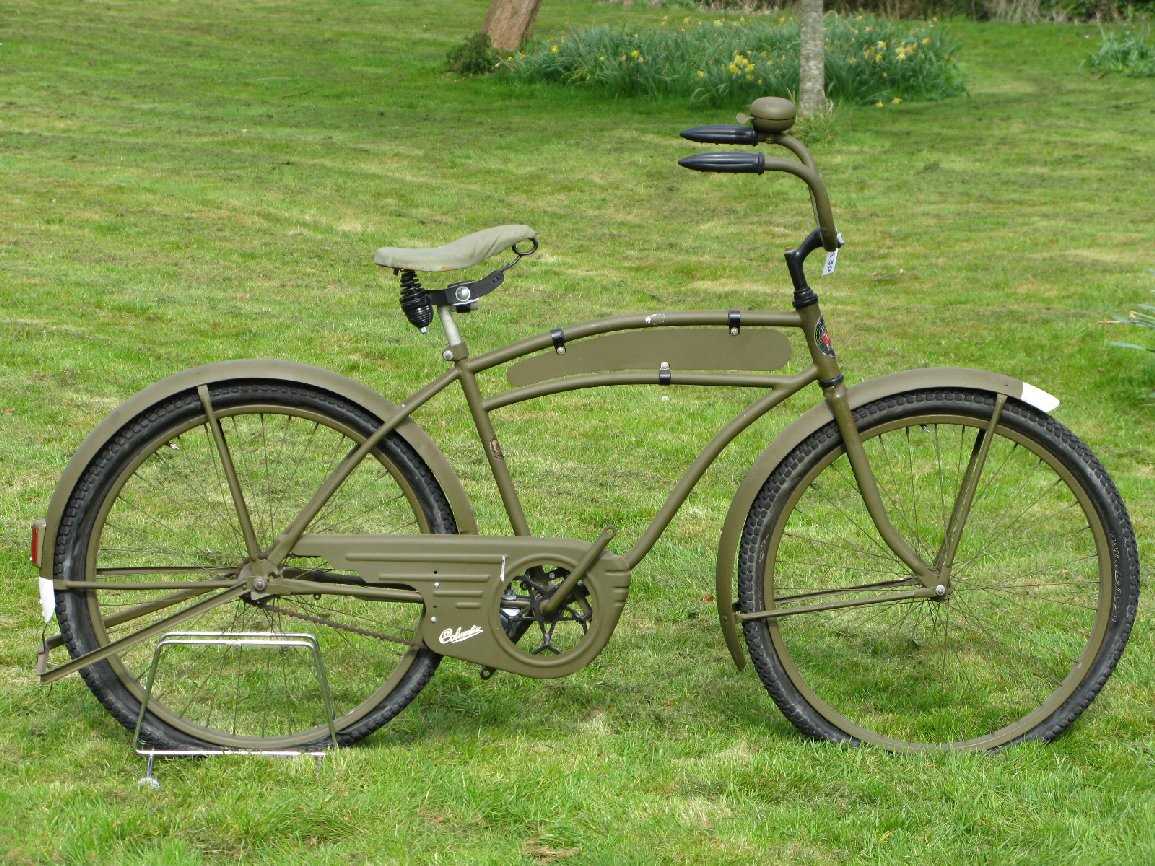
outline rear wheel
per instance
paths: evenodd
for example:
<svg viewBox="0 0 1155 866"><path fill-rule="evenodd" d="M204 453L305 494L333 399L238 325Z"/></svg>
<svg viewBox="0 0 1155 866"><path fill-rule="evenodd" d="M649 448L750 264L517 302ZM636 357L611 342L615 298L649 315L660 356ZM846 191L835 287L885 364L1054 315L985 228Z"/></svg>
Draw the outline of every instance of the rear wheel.
<svg viewBox="0 0 1155 866"><path fill-rule="evenodd" d="M758 673L781 710L806 734L836 741L867 742L898 750L940 747L988 749L1025 739L1051 739L1067 728L1099 692L1120 656L1136 612L1138 585L1137 549L1127 513L1105 470L1083 444L1055 420L1018 401L1008 399L994 433L943 599L897 598L923 586L881 540L862 501L835 425L831 423L800 444L768 478L749 512L741 544L740 609L745 612L778 611L896 595L896 600L745 621L745 637ZM992 395L966 391L920 391L883 398L854 412L890 518L927 563L935 561L971 455L977 453L995 405Z"/></svg>
<svg viewBox="0 0 1155 866"><path fill-rule="evenodd" d="M136 588L60 592L56 606L62 633L74 658L220 593L220 585L238 579L248 551L206 411L196 392L186 392L156 405L127 423L94 458L77 485L60 524L54 565L56 578L100 584L193 583L192 589ZM281 749L324 743L328 736L323 701L309 657L296 649L173 647L164 655L141 733L151 744L167 748L199 747ZM253 600L245 595L181 622L173 629L199 631L305 631L316 636L328 672L339 741L344 745L362 738L399 713L431 677L441 658L418 640L421 605L334 595L290 595ZM214 384L208 393L233 462L258 546L267 551L332 468L379 426L380 420L363 408L329 392L289 383L239 381ZM446 498L422 460L400 436L392 434L363 461L309 525L309 533L452 533L457 531ZM81 671L87 685L120 722L135 727L155 642L147 639ZM347 581L321 561L290 556L282 565L314 580Z"/></svg>

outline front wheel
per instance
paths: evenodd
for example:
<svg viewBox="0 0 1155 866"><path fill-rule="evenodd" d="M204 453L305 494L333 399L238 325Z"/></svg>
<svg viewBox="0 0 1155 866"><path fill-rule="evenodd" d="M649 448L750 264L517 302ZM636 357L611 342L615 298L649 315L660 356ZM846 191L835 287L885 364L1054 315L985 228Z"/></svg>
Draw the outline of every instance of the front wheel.
<svg viewBox="0 0 1155 866"><path fill-rule="evenodd" d="M943 598L902 598L922 586L881 540L861 499L836 426L831 422L798 445L766 480L748 515L740 547L739 612L779 611L778 617L744 621L746 642L761 680L789 720L807 735L839 742L869 743L900 751L930 748L990 749L1026 739L1051 740L1068 727L1099 693L1123 651L1138 605L1137 548L1126 509L1106 472L1086 446L1057 421L1012 398L1006 402L988 449ZM961 390L924 390L890 396L861 407L853 413L891 520L929 564L943 557L945 532L968 466L978 453L995 405L992 394ZM782 616L788 608L821 608Z"/></svg>

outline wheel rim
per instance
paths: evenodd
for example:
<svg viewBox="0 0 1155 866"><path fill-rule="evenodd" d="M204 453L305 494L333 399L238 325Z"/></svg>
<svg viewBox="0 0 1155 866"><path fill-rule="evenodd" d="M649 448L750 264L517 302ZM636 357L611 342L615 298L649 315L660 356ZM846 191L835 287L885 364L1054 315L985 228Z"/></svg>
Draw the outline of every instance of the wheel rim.
<svg viewBox="0 0 1155 866"><path fill-rule="evenodd" d="M781 618L766 625L777 656L791 682L828 722L859 740L898 750L992 748L1020 738L1058 708L1083 681L1104 639L1110 615L1113 573L1106 533L1089 497L1060 460L1032 439L1000 423L956 558L946 600L906 600ZM845 453L839 446L817 463L790 495L768 539L763 585L766 609L789 607L800 593L829 592L810 601L852 597L832 589L911 577L878 536L854 485ZM934 560L974 439L987 422L964 415L930 414L887 421L862 433L890 518L927 561ZM912 578L909 584L870 589L872 595L920 588Z"/></svg>
<svg viewBox="0 0 1155 866"><path fill-rule="evenodd" d="M106 569L147 568L140 580L215 578L235 576L247 555L204 415L196 415L156 436L122 468L101 504L88 543L85 580L127 580L132 576ZM299 650L174 648L167 650L157 674L149 712L185 735L228 748L289 748L327 739L324 706L311 658ZM237 600L173 628L203 631L304 631L316 635L328 675L337 730L356 724L384 700L410 668L419 649L416 633L422 610L415 605L332 596L275 598L264 608ZM317 487L324 474L366 437L347 424L315 410L266 401L216 408L260 543L265 550ZM350 477L310 525L309 533L425 533L431 529L413 487L387 456L376 450ZM169 590L87 592L87 607L95 638L100 645L181 609L180 604L118 626L107 623L116 612L170 594ZM108 660L113 672L139 701L154 644L147 640ZM289 556L285 566L325 570L325 563ZM200 571L155 573L178 565L195 565ZM356 630L410 641L405 645L360 633Z"/></svg>

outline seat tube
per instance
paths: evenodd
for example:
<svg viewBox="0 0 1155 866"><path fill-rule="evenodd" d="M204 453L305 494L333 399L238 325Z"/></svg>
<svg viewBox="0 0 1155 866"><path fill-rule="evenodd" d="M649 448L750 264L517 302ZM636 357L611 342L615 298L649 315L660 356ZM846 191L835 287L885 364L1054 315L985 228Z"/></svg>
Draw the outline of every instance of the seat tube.
<svg viewBox="0 0 1155 866"><path fill-rule="evenodd" d="M466 362L468 358L468 348L460 336L450 307L439 307L439 313L449 345L445 351L445 360L452 360L459 374L459 380L492 474L515 535L528 536L532 534L490 418L483 405L483 399L473 371Z"/></svg>
<svg viewBox="0 0 1155 866"><path fill-rule="evenodd" d="M931 567L924 561L896 528L890 519L868 459L851 409L839 364L816 297L813 302L799 308L808 347L819 376L818 382L837 425L859 490L870 516L885 543L902 562L910 568L924 586L932 589L940 582Z"/></svg>

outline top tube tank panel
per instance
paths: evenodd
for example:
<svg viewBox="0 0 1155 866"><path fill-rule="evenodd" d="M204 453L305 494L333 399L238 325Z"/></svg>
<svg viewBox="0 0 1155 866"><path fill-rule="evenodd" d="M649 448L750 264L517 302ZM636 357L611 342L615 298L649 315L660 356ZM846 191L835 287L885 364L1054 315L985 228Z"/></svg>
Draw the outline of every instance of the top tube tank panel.
<svg viewBox="0 0 1155 866"><path fill-rule="evenodd" d="M525 386L552 379L588 373L628 370L657 370L664 362L673 370L732 370L765 372L783 367L791 358L791 346L785 335L773 329L741 329L736 334L725 328L666 328L642 332L627 331L611 333L570 344L563 344L564 351L548 351L525 359L511 366L506 373L512 386Z"/></svg>

